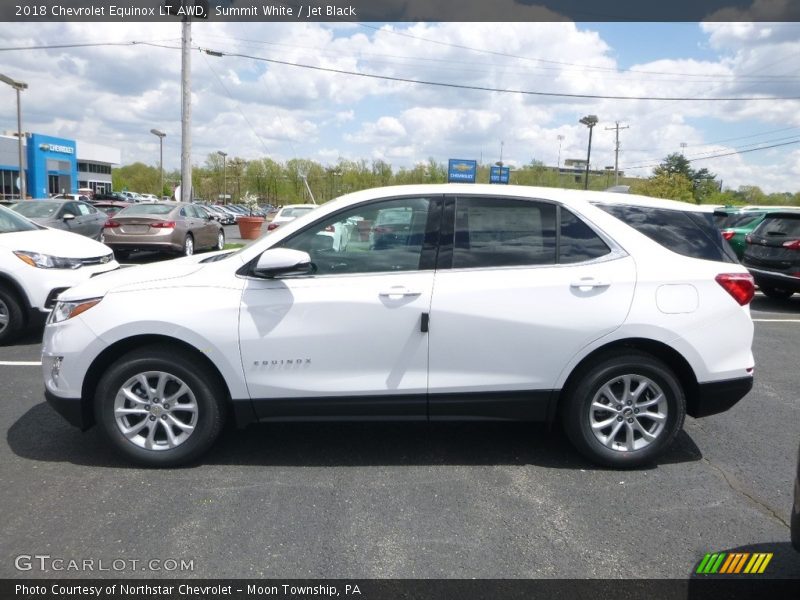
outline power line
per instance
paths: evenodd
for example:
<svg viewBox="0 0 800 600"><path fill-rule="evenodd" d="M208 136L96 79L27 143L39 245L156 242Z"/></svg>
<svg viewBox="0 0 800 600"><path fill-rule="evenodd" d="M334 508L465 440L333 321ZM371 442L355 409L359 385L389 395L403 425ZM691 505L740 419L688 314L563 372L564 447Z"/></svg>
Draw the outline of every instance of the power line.
<svg viewBox="0 0 800 600"><path fill-rule="evenodd" d="M800 143L800 139L794 139L796 140L761 147L742 150L736 150L728 152L707 156L701 156L685 159L689 162L694 162L698 161L749 153L757 151L775 148ZM636 169L653 168L658 166L662 163L654 163L654 164L634 166L627 167L628 170Z"/></svg>
<svg viewBox="0 0 800 600"><path fill-rule="evenodd" d="M539 62L562 66L572 66L587 70L593 70L622 73L627 72L639 74L668 75L680 75L684 77L708 77L713 75L705 74L679 73L630 69L618 69L614 67L606 67L531 57L522 56L503 52L484 49L427 38L395 30L378 27L364 23L358 23L359 26L376 31L418 40L433 44L480 53L528 61ZM796 56L800 53L795 53L777 60L777 63L789 57ZM781 76L762 76L766 77L783 77Z"/></svg>
<svg viewBox="0 0 800 600"><path fill-rule="evenodd" d="M397 82L467 90L549 97L555 97L591 99L635 100L658 101L683 101L687 102L710 101L752 101L799 100L800 96L772 97L763 96L759 97L669 97L647 96L627 96L592 94L580 94L509 89L412 79L317 66L238 53L223 52L204 48L197 48L198 50L215 55L242 58L276 64L319 71Z"/></svg>

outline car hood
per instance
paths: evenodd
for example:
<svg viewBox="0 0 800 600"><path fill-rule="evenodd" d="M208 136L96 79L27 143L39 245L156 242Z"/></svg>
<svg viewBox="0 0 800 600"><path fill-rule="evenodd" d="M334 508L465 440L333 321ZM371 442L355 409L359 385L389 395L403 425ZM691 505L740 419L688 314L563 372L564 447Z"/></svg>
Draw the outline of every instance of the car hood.
<svg viewBox="0 0 800 600"><path fill-rule="evenodd" d="M205 255L186 257L162 262L123 268L102 274L71 288L59 296L59 300L75 300L100 297L112 292L120 292L151 288L154 286L165 287L167 281L180 279L188 276L205 267L199 262L209 256Z"/></svg>
<svg viewBox="0 0 800 600"><path fill-rule="evenodd" d="M34 252L67 258L89 258L107 255L111 253L111 249L103 244L84 236L66 231L54 229L42 229L38 230L6 233L0 234L0 247L4 247L12 251L25 251Z"/></svg>

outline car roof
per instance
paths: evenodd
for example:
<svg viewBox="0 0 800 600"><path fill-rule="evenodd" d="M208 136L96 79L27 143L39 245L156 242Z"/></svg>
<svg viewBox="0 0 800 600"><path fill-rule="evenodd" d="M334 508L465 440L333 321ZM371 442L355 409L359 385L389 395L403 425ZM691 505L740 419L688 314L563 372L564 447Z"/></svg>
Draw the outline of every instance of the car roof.
<svg viewBox="0 0 800 600"><path fill-rule="evenodd" d="M579 205L585 203L656 208L688 212L707 213L709 208L691 203L632 194L568 189L513 185L450 183L444 184L430 184L391 186L354 192L340 197L343 203L349 204L380 197L419 195L468 195L518 197L556 201L568 205Z"/></svg>

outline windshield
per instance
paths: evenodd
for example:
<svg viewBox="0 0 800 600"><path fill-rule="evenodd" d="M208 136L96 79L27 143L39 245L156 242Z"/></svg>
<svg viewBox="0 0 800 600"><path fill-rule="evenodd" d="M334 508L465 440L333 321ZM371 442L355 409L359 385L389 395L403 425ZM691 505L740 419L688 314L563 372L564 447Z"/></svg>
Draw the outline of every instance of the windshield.
<svg viewBox="0 0 800 600"><path fill-rule="evenodd" d="M38 230L39 228L34 224L4 206L0 206L0 233L12 233L16 232Z"/></svg>
<svg viewBox="0 0 800 600"><path fill-rule="evenodd" d="M284 208L281 214L281 217L298 217L307 213L314 209L311 207L298 207L294 208Z"/></svg>
<svg viewBox="0 0 800 600"><path fill-rule="evenodd" d="M29 218L46 218L54 215L60 207L62 203L58 202L40 201L33 200L21 202L13 205L13 210Z"/></svg>
<svg viewBox="0 0 800 600"><path fill-rule="evenodd" d="M751 225L758 221L764 216L765 212L748 212L746 213L739 213L730 215L725 218L719 228L739 228Z"/></svg>
<svg viewBox="0 0 800 600"><path fill-rule="evenodd" d="M128 216L151 215L166 215L176 208L176 205L160 204L138 204L124 209L117 214L118 217Z"/></svg>

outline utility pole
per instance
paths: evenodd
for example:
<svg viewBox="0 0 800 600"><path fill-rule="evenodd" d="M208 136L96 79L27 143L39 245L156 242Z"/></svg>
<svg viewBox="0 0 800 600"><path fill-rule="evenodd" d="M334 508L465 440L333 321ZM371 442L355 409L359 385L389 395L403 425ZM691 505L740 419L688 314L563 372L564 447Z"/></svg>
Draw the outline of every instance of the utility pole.
<svg viewBox="0 0 800 600"><path fill-rule="evenodd" d="M619 121L616 121L614 127L605 127L606 130L616 130L615 139L615 163L614 167L615 173L615 185L619 185L619 175L618 160L620 147L619 134L619 130L629 128L629 126L621 127Z"/></svg>
<svg viewBox="0 0 800 600"><path fill-rule="evenodd" d="M182 57L181 61L182 77L181 146L181 201L189 203L192 199L192 180L191 147L191 58L190 54L191 44L191 24L189 15L184 15L182 25Z"/></svg>

